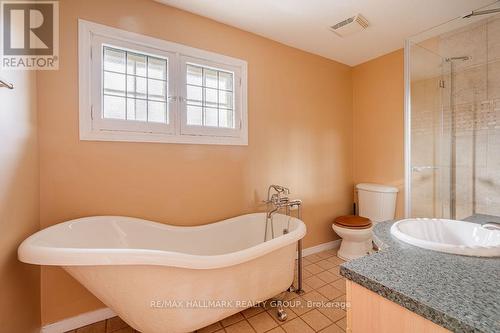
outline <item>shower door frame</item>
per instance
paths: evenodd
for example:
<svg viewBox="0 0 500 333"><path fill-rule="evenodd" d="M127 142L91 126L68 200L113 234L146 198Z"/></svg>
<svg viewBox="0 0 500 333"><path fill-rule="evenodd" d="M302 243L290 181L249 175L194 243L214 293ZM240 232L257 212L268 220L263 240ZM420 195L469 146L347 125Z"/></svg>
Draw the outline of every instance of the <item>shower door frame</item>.
<svg viewBox="0 0 500 333"><path fill-rule="evenodd" d="M414 43L412 39L410 38L405 40L404 55L404 197L404 218L408 218L412 217L412 212L413 208L412 201L412 183L414 174L413 171L413 165L411 153L412 151L412 99L411 90L412 86L411 75L411 65L412 67L411 51ZM442 186L443 168L442 161L440 161L439 166L433 165L434 170L438 170L438 186L440 195L443 190ZM444 88L445 86L441 86L441 82L445 84L444 70L442 67L439 88ZM443 212L443 207L441 206L439 215L441 216ZM435 217L436 212L435 210L433 216L425 216L430 218ZM446 59L437 54L435 55L438 56L444 61ZM441 127L441 140L444 138ZM442 104L441 106L441 114L444 112ZM442 146L442 141L438 144ZM434 185L434 191L436 191L436 187ZM452 81L450 77L450 86ZM443 102L442 97L441 95L441 102ZM443 122L441 122L441 126L443 126ZM450 187L451 185L451 177L450 179ZM450 203L450 210L451 208L451 201Z"/></svg>
<svg viewBox="0 0 500 333"><path fill-rule="evenodd" d="M411 152L411 64L410 62L411 40L406 38L404 48L404 185L405 204L404 209L404 217L409 218L412 210L411 203L411 185L412 181Z"/></svg>

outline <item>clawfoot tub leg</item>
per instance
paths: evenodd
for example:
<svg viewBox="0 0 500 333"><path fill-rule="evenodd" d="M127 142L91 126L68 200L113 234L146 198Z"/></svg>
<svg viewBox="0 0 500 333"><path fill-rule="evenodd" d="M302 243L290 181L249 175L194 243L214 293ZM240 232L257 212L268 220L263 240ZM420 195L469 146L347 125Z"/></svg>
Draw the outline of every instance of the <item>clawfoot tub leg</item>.
<svg viewBox="0 0 500 333"><path fill-rule="evenodd" d="M283 302L286 298L285 294L289 291L286 291L271 299L276 305L277 313L276 311L276 316L279 321L286 321L287 317L287 314L284 308L283 303Z"/></svg>
<svg viewBox="0 0 500 333"><path fill-rule="evenodd" d="M279 321L286 321L287 317L287 314L282 306L279 306L277 312L277 317Z"/></svg>

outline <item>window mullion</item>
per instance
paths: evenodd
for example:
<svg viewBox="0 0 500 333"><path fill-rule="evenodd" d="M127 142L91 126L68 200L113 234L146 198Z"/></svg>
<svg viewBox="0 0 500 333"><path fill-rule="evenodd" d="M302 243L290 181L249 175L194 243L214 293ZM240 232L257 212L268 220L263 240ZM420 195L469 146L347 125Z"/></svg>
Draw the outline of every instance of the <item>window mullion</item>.
<svg viewBox="0 0 500 333"><path fill-rule="evenodd" d="M146 56L146 69L145 67L146 75L146 98L146 119L149 124L149 56Z"/></svg>
<svg viewBox="0 0 500 333"><path fill-rule="evenodd" d="M177 52L173 58L172 67L172 74L170 77L170 84L172 84L174 96L173 103L175 114L175 132L177 136L181 136L181 129L184 118L183 113L188 111L184 111L182 101L184 97L180 95L184 95L182 87L183 85L182 73L184 72L183 65L180 58L180 56Z"/></svg>
<svg viewBox="0 0 500 333"><path fill-rule="evenodd" d="M137 76L134 75L134 119L137 120ZM137 73L137 65L135 61L134 64L134 74Z"/></svg>
<svg viewBox="0 0 500 333"><path fill-rule="evenodd" d="M219 83L219 79L220 71L217 71L217 87L216 91L217 97L217 102L216 106L217 114L217 124L219 128L220 126L220 112L219 105L220 107L219 94L220 90L218 89L220 88Z"/></svg>
<svg viewBox="0 0 500 333"><path fill-rule="evenodd" d="M165 90L166 103L165 104L165 113L166 111L165 117L167 124L170 125L172 120L171 119L170 111L169 100L170 95L168 79L169 79L168 71L167 70L165 79L166 79L163 83L163 87ZM168 68L169 63L167 60L167 64L166 67Z"/></svg>
<svg viewBox="0 0 500 333"><path fill-rule="evenodd" d="M202 126L206 126L206 101L205 90L206 92L205 85L205 68L202 68L202 77L201 75L202 81L202 88L201 86L202 92L202 98L201 102L202 114Z"/></svg>
<svg viewBox="0 0 500 333"><path fill-rule="evenodd" d="M125 119L129 120L128 115L128 52L126 52L125 55Z"/></svg>

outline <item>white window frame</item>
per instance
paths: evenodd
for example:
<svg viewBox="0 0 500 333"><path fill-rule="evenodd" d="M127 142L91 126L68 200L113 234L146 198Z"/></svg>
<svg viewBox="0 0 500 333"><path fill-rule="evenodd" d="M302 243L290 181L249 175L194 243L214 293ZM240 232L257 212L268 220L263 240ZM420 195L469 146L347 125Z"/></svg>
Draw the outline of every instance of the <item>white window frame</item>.
<svg viewBox="0 0 500 333"><path fill-rule="evenodd" d="M201 126L191 125L187 125L187 112L181 112L181 133L189 135L203 135L227 137L238 137L243 122L240 113L235 111L234 120L235 128L221 128ZM239 78L241 78L241 71L239 67L213 62L186 56L181 56L180 64L181 66L181 73L185 73L188 63L210 68L212 67L217 70L224 70L233 73L234 83L234 98L233 102L235 106L241 105L241 94ZM180 96L187 96L187 84L185 75L181 75L180 90ZM181 98L180 103L181 110L185 110L187 101L185 98Z"/></svg>
<svg viewBox="0 0 500 333"><path fill-rule="evenodd" d="M151 50L140 45L120 40L113 40L112 45L108 43L110 38L104 38L100 36L96 36L92 39L91 52L93 55L97 53L100 56L92 57L91 71L94 78L101 78L98 80L93 80L91 86L91 94L93 103L91 107L92 117L92 128L98 131L115 131L119 129L126 132L132 132L162 134L175 134L175 117L170 117L169 124L147 122L116 119L107 119L101 118L101 108L103 104L102 87L103 78L102 53L102 46L109 46L124 50L167 59L168 75L176 69L172 63L175 55L172 53L154 49L155 54L150 54ZM169 97L167 103L170 111L170 115L174 114L175 105ZM168 97L175 96L175 90L171 84L168 84Z"/></svg>
<svg viewBox="0 0 500 333"><path fill-rule="evenodd" d="M198 144L248 145L247 82L247 62L242 60L135 33L79 19L79 102L80 140L99 141L120 141ZM169 124L151 123L127 120L101 118L102 95L102 49L103 45L168 59L168 98ZM186 63L191 63L233 73L235 121L235 128L228 128L187 125L186 98Z"/></svg>

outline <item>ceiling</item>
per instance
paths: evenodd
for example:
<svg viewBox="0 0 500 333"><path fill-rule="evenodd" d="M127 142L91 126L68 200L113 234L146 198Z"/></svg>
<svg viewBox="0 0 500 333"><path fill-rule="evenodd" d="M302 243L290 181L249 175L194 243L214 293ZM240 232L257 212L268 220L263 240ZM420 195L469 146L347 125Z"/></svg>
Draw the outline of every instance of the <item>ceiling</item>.
<svg viewBox="0 0 500 333"><path fill-rule="evenodd" d="M403 47L405 38L489 4L496 1L490 0L155 0L162 3L188 11L260 35L287 45L353 66ZM328 27L356 14L361 13L369 22L369 27L364 31L343 38L330 31Z"/></svg>

